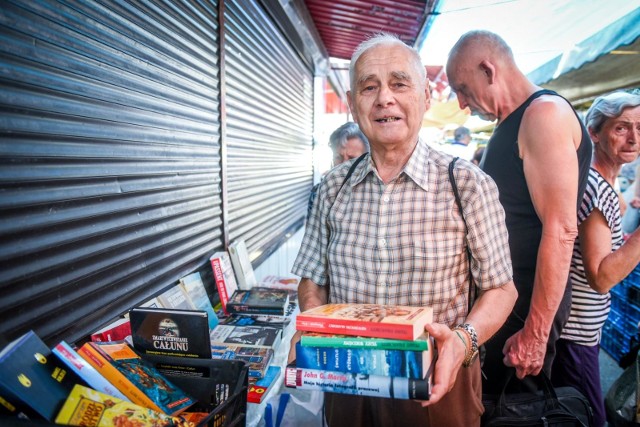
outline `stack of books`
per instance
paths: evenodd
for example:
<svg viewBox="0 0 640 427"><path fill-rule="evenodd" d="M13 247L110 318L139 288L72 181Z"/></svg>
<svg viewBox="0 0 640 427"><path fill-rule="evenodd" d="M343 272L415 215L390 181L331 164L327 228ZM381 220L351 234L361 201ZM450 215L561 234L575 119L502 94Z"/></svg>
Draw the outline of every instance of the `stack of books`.
<svg viewBox="0 0 640 427"><path fill-rule="evenodd" d="M296 329L303 332L301 339L296 345L296 361L286 367L285 385L289 387L330 392L402 399L428 400L430 396L435 353L433 342L424 331L424 326L432 321L432 309L427 307L389 306L370 304L328 304L297 314Z"/></svg>

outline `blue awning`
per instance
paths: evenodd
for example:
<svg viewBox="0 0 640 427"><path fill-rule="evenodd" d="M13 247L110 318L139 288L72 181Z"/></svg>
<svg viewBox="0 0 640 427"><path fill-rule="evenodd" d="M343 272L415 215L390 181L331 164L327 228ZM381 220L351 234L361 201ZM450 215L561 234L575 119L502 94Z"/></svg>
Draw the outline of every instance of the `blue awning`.
<svg viewBox="0 0 640 427"><path fill-rule="evenodd" d="M560 55L528 74L529 79L535 83L544 87L555 90L572 101L577 102L585 101L604 93L617 89L638 87L640 83L640 7L606 27L592 36L577 44L571 50Z"/></svg>

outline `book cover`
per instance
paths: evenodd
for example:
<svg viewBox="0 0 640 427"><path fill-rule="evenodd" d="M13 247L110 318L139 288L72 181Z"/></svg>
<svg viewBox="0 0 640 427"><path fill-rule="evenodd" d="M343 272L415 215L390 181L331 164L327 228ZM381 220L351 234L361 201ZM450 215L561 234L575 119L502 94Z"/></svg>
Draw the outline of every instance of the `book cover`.
<svg viewBox="0 0 640 427"><path fill-rule="evenodd" d="M366 304L327 304L299 313L296 317L296 330L346 335L407 340L415 340L424 333L424 326L432 321L433 311L431 307L419 307Z"/></svg>
<svg viewBox="0 0 640 427"><path fill-rule="evenodd" d="M195 402L192 398L173 384L151 365L142 360L125 342L100 343L88 342L79 349L78 353L134 403L170 415L175 415L185 410Z"/></svg>
<svg viewBox="0 0 640 427"><path fill-rule="evenodd" d="M79 377L83 379L87 385L95 390L123 400L128 401L129 399L125 396L84 359L65 341L60 341L52 350L53 354L61 361L66 364L69 369L76 373Z"/></svg>
<svg viewBox="0 0 640 427"><path fill-rule="evenodd" d="M229 299L238 288L237 283L229 255L226 251L215 252L210 258L210 261L212 268L214 278L224 313L228 315L226 306Z"/></svg>
<svg viewBox="0 0 640 427"><path fill-rule="evenodd" d="M291 323L291 316L263 315L258 314L254 315L231 315L224 319L219 323L222 325L238 325L245 326L249 325L266 326L274 326L284 328Z"/></svg>
<svg viewBox="0 0 640 427"><path fill-rule="evenodd" d="M288 290L297 291L299 282L299 278L296 276L287 276L267 275L258 282L257 286L261 287L265 287L277 289L283 289Z"/></svg>
<svg viewBox="0 0 640 427"><path fill-rule="evenodd" d="M132 309L129 314L131 323L133 345L136 350L142 354L148 354L197 358L211 358L210 339L210 332L207 313L199 310L177 310L161 308L146 308L138 307Z"/></svg>
<svg viewBox="0 0 640 427"><path fill-rule="evenodd" d="M430 351L380 350L373 349L349 348L306 347L297 341L296 346L296 366L300 368L384 376L403 377L418 379L424 378L430 366L432 356Z"/></svg>
<svg viewBox="0 0 640 427"><path fill-rule="evenodd" d="M125 318L120 318L93 333L90 337L93 342L104 342L124 340L131 335L131 329L129 319Z"/></svg>
<svg viewBox="0 0 640 427"><path fill-rule="evenodd" d="M329 371L300 368L296 367L295 362L286 366L285 375L285 386L293 388L356 395L403 399L429 400L432 385L431 376L432 365L426 378L422 379L415 379L403 377L393 377Z"/></svg>
<svg viewBox="0 0 640 427"><path fill-rule="evenodd" d="M180 425L180 420L161 413L109 395L99 392L87 387L76 385L70 393L55 420L56 424L90 427L122 427L126 426L137 427L168 427Z"/></svg>
<svg viewBox="0 0 640 427"><path fill-rule="evenodd" d="M259 287L255 287L248 290L239 290L234 293L227 304L227 311L231 314L261 314L284 315L289 303L289 293L285 290Z"/></svg>
<svg viewBox="0 0 640 427"><path fill-rule="evenodd" d="M0 395L6 403L2 406L10 412L17 414L22 413L30 418L43 418L52 422L75 384L85 385L84 381L53 355L48 347L33 331L30 331L8 344L0 353Z"/></svg>
<svg viewBox="0 0 640 427"><path fill-rule="evenodd" d="M230 344L228 345L212 345L212 359L235 360L240 360L246 363L248 370L248 377L255 379L262 378L267 370L275 352L270 348L250 347Z"/></svg>
<svg viewBox="0 0 640 427"><path fill-rule="evenodd" d="M184 310L196 310L196 308L183 287L177 284L166 291L162 294L156 297L157 300L163 308L175 309Z"/></svg>
<svg viewBox="0 0 640 427"><path fill-rule="evenodd" d="M427 340L428 334L424 333L414 341L377 338L373 338L335 334L326 334L315 332L304 332L301 337L300 341L303 346L318 347L362 348L385 350L394 350L423 351L429 348Z"/></svg>
<svg viewBox="0 0 640 427"><path fill-rule="evenodd" d="M209 329L213 329L219 323L218 318L214 311L214 310L199 272L196 272L184 277L180 280L180 284L183 288L197 310L205 311L208 316Z"/></svg>
<svg viewBox="0 0 640 427"><path fill-rule="evenodd" d="M276 382L279 377L282 369L278 366L270 366L264 376L259 379L250 379L249 382L247 396L247 402L260 404Z"/></svg>
<svg viewBox="0 0 640 427"><path fill-rule="evenodd" d="M211 333L210 337L211 341L211 345L216 345L235 344L244 346L270 348L275 351L281 340L283 331L281 327L267 326L260 326L252 325L246 326L218 325Z"/></svg>
<svg viewBox="0 0 640 427"><path fill-rule="evenodd" d="M257 281L255 275L249 256L247 248L244 240L239 240L230 244L228 250L239 289L242 290L247 290L257 285Z"/></svg>

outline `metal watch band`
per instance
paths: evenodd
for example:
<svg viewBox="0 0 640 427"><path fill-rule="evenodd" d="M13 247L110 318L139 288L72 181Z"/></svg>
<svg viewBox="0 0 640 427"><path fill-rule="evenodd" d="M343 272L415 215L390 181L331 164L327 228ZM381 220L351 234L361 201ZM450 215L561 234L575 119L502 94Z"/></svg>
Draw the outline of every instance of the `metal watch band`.
<svg viewBox="0 0 640 427"><path fill-rule="evenodd" d="M469 367L478 356L478 340L477 333L475 329L470 323L465 323L454 326L454 330L462 330L466 332L470 337L471 347L469 352L467 353L462 365L465 367Z"/></svg>

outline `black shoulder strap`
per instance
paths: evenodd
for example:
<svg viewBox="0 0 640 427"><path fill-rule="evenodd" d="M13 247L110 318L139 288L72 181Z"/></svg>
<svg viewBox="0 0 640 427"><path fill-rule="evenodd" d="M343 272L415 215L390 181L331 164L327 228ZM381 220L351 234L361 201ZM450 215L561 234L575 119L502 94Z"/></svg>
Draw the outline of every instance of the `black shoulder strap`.
<svg viewBox="0 0 640 427"><path fill-rule="evenodd" d="M461 216L465 224L466 235L468 232L468 227L465 219L462 205L456 181L454 175L454 169L456 161L460 158L454 157L450 163L448 168L448 172L449 178L452 188L457 206ZM466 249L469 266L470 283L469 284L468 308L468 312L470 312L473 304L474 286L473 277L471 273L471 255L468 243L467 244Z"/></svg>
<svg viewBox="0 0 640 427"><path fill-rule="evenodd" d="M346 183L350 178L355 170L357 166L364 158L368 153L366 152L360 156L356 159L349 169L348 172L339 189L338 192L339 193Z"/></svg>

